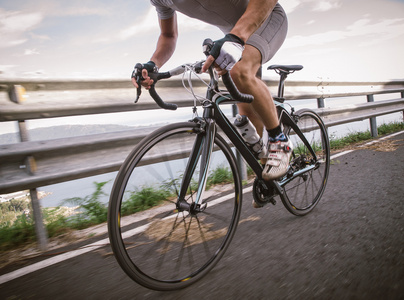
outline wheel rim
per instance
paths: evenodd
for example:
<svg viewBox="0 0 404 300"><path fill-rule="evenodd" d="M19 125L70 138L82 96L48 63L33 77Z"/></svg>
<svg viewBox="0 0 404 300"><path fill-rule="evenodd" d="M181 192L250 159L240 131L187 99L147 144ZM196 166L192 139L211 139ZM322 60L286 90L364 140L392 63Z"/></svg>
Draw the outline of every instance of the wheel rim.
<svg viewBox="0 0 404 300"><path fill-rule="evenodd" d="M291 212L298 215L305 214L313 209L320 199L325 189L328 177L329 167L329 144L326 130L321 120L315 113L308 111L295 114L299 117L297 123L307 140L313 148L317 157L317 161L294 131L290 128L289 135L294 148L289 171L290 174L306 168L310 168L310 170L296 177L289 181L286 176L283 180L287 183L283 186L284 190L284 203Z"/></svg>
<svg viewBox="0 0 404 300"><path fill-rule="evenodd" d="M217 139L212 159L210 181L211 189L205 193L203 204L197 208L193 202L197 188L198 166L183 201L189 204L189 209L180 209L176 202L187 161L196 134L190 134L192 130L180 128L157 136L142 149L131 162L125 172L121 175L122 185L113 189L120 191L113 196L118 203L114 215L127 215L121 218L117 217L116 224L120 226L114 238L120 249L114 249L123 268L134 280L150 288L159 289L171 289L172 285L184 286L202 276L211 269L224 253L234 233L240 212L240 205L239 201L240 191L239 181L232 155L222 141ZM146 204L156 192L162 199L157 206L142 213L128 212L130 204L141 196ZM134 219L146 214L148 217L140 221L132 223ZM152 161L152 165L143 165L145 161Z"/></svg>

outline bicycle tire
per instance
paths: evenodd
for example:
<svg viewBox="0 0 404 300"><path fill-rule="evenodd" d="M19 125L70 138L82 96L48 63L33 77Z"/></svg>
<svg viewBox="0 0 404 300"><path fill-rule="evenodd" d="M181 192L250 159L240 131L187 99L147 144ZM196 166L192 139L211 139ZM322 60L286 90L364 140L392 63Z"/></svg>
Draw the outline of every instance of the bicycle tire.
<svg viewBox="0 0 404 300"><path fill-rule="evenodd" d="M124 162L116 178L112 191L109 204L108 223L109 235L112 249L119 264L129 277L138 283L150 289L163 291L184 288L200 279L210 271L222 257L229 245L237 227L241 209L242 186L234 154L223 138L216 133L215 145L212 155L211 169L220 161L219 167L226 171L228 182L215 184L204 195L204 210L194 214L178 210L176 205L181 177L188 165L194 166L195 162L188 163L192 146L200 131L196 123L187 122L168 125L155 131L140 142ZM145 206L152 200L151 189L162 191L162 200L158 205L141 213L129 212L127 201L134 203L136 195L140 197L146 195L143 200ZM198 182L198 168L191 168L195 179L190 182L185 200L192 206ZM136 189L131 185L136 182ZM216 175L218 171L210 173ZM131 197L128 201L127 194Z"/></svg>
<svg viewBox="0 0 404 300"><path fill-rule="evenodd" d="M307 214L313 210L320 200L324 192L327 183L330 165L330 149L328 135L326 128L322 120L314 111L307 109L297 111L295 115L298 127L314 150L317 157L316 162L308 148L299 137L294 130L285 125L286 131L293 144L293 152L289 167L288 174L282 179L285 184L282 185L283 191L282 201L287 210L293 214L298 216L302 216ZM292 174L307 167L312 169L298 176L293 176Z"/></svg>

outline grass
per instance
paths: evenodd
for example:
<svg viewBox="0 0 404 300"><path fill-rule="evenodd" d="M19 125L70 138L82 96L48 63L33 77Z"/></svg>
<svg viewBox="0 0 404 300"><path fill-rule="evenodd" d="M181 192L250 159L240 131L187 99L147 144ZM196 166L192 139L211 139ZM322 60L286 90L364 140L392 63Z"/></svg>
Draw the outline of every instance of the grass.
<svg viewBox="0 0 404 300"><path fill-rule="evenodd" d="M92 194L82 198L78 197L69 198L63 201L63 205L75 206L75 208L62 207L46 208L42 209L43 220L50 238L59 236L68 233L73 230L88 228L90 226L106 222L108 207L100 201L100 196L106 195L103 191L103 187L107 182L98 183L94 182L95 190ZM36 238L33 219L31 212L30 202L27 200L13 200L6 202L0 204L0 208L2 212L0 220L0 251L4 251L12 249L25 244L34 242ZM122 215L128 215L137 212L143 211L160 204L175 197L175 192L170 189L174 183L178 184L182 177L163 183L161 187L144 186L140 188L136 188L132 191L128 192L127 198L122 204ZM232 174L229 169L220 166L211 172L208 178L207 188L220 184L233 182Z"/></svg>
<svg viewBox="0 0 404 300"><path fill-rule="evenodd" d="M350 145L366 141L373 139L370 131L363 132L353 132L341 138L335 138L335 136L330 135L330 146L331 150L337 150L342 149ZM394 123L383 124L378 127L378 134L383 135L404 130L404 122L392 122Z"/></svg>
<svg viewBox="0 0 404 300"><path fill-rule="evenodd" d="M220 184L232 183L234 181L232 171L226 167L222 166L220 166L214 170L208 177L207 182L207 188L209 188L215 185Z"/></svg>
<svg viewBox="0 0 404 300"><path fill-rule="evenodd" d="M159 204L173 196L173 193L163 187L164 188L160 188L148 187L147 186L130 192L127 200L122 203L121 211L123 215L127 215L133 213L141 211L146 210Z"/></svg>
<svg viewBox="0 0 404 300"><path fill-rule="evenodd" d="M87 227L105 222L107 218L107 206L103 204L99 201L99 197L106 194L101 190L107 182L95 183L95 192L91 195L81 198L69 198L63 202L76 205L77 209L70 209L66 207L42 208L42 214L45 226L49 237L55 237L70 232L71 230L87 228ZM32 210L28 199L18 200L12 200L1 204L0 242L0 251L8 250L24 244L30 243L36 240Z"/></svg>

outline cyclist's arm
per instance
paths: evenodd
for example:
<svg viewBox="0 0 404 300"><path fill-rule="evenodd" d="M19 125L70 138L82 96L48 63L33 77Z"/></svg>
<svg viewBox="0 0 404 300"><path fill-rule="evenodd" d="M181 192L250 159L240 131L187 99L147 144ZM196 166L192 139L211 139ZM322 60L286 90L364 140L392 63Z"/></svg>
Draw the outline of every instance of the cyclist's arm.
<svg viewBox="0 0 404 300"><path fill-rule="evenodd" d="M163 20L159 19L160 28L161 32L160 33L155 51L151 58L151 62L152 61L160 68L168 61L173 54L175 49L178 35L177 20L176 13L174 13L173 17Z"/></svg>
<svg viewBox="0 0 404 300"><path fill-rule="evenodd" d="M246 10L237 22L233 28L230 33L240 37L245 43L251 35L257 30L268 17L272 11L278 1L276 0L250 0Z"/></svg>
<svg viewBox="0 0 404 300"><path fill-rule="evenodd" d="M175 12L172 18L166 19L159 19L160 31L160 35L158 39L156 49L152 56L150 60L154 62L158 68L163 66L170 58L173 54L175 49L178 35L177 20ZM147 70L143 69L142 75L145 80L141 84L148 89L153 84L153 80L149 78ZM136 88L138 87L135 79L132 77L132 82Z"/></svg>

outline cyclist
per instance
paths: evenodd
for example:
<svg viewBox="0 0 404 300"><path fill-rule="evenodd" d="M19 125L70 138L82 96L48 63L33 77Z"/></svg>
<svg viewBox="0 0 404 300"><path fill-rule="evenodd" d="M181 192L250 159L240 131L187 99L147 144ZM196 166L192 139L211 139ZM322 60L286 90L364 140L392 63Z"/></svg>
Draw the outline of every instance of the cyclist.
<svg viewBox="0 0 404 300"><path fill-rule="evenodd" d="M157 43L156 49L149 62L145 63L142 74L145 79L141 84L148 89L154 83L148 76L148 72L156 71L166 63L174 52L178 35L176 11L216 26L225 34L224 38L216 41L203 67L205 72L213 62L220 76L229 70L236 85L241 92L253 95L254 99L252 104L239 103L238 107L241 115L247 115L261 136L264 128L268 131L268 157L262 162L266 162L262 177L267 180L271 180L281 177L286 173L291 153L291 144L286 136L282 132L278 121L276 109L271 95L265 83L255 76L261 66L272 58L284 42L287 32L287 18L283 9L277 0L186 0L150 0L155 7L159 17L160 33ZM133 84L137 87L136 80L132 78Z"/></svg>

